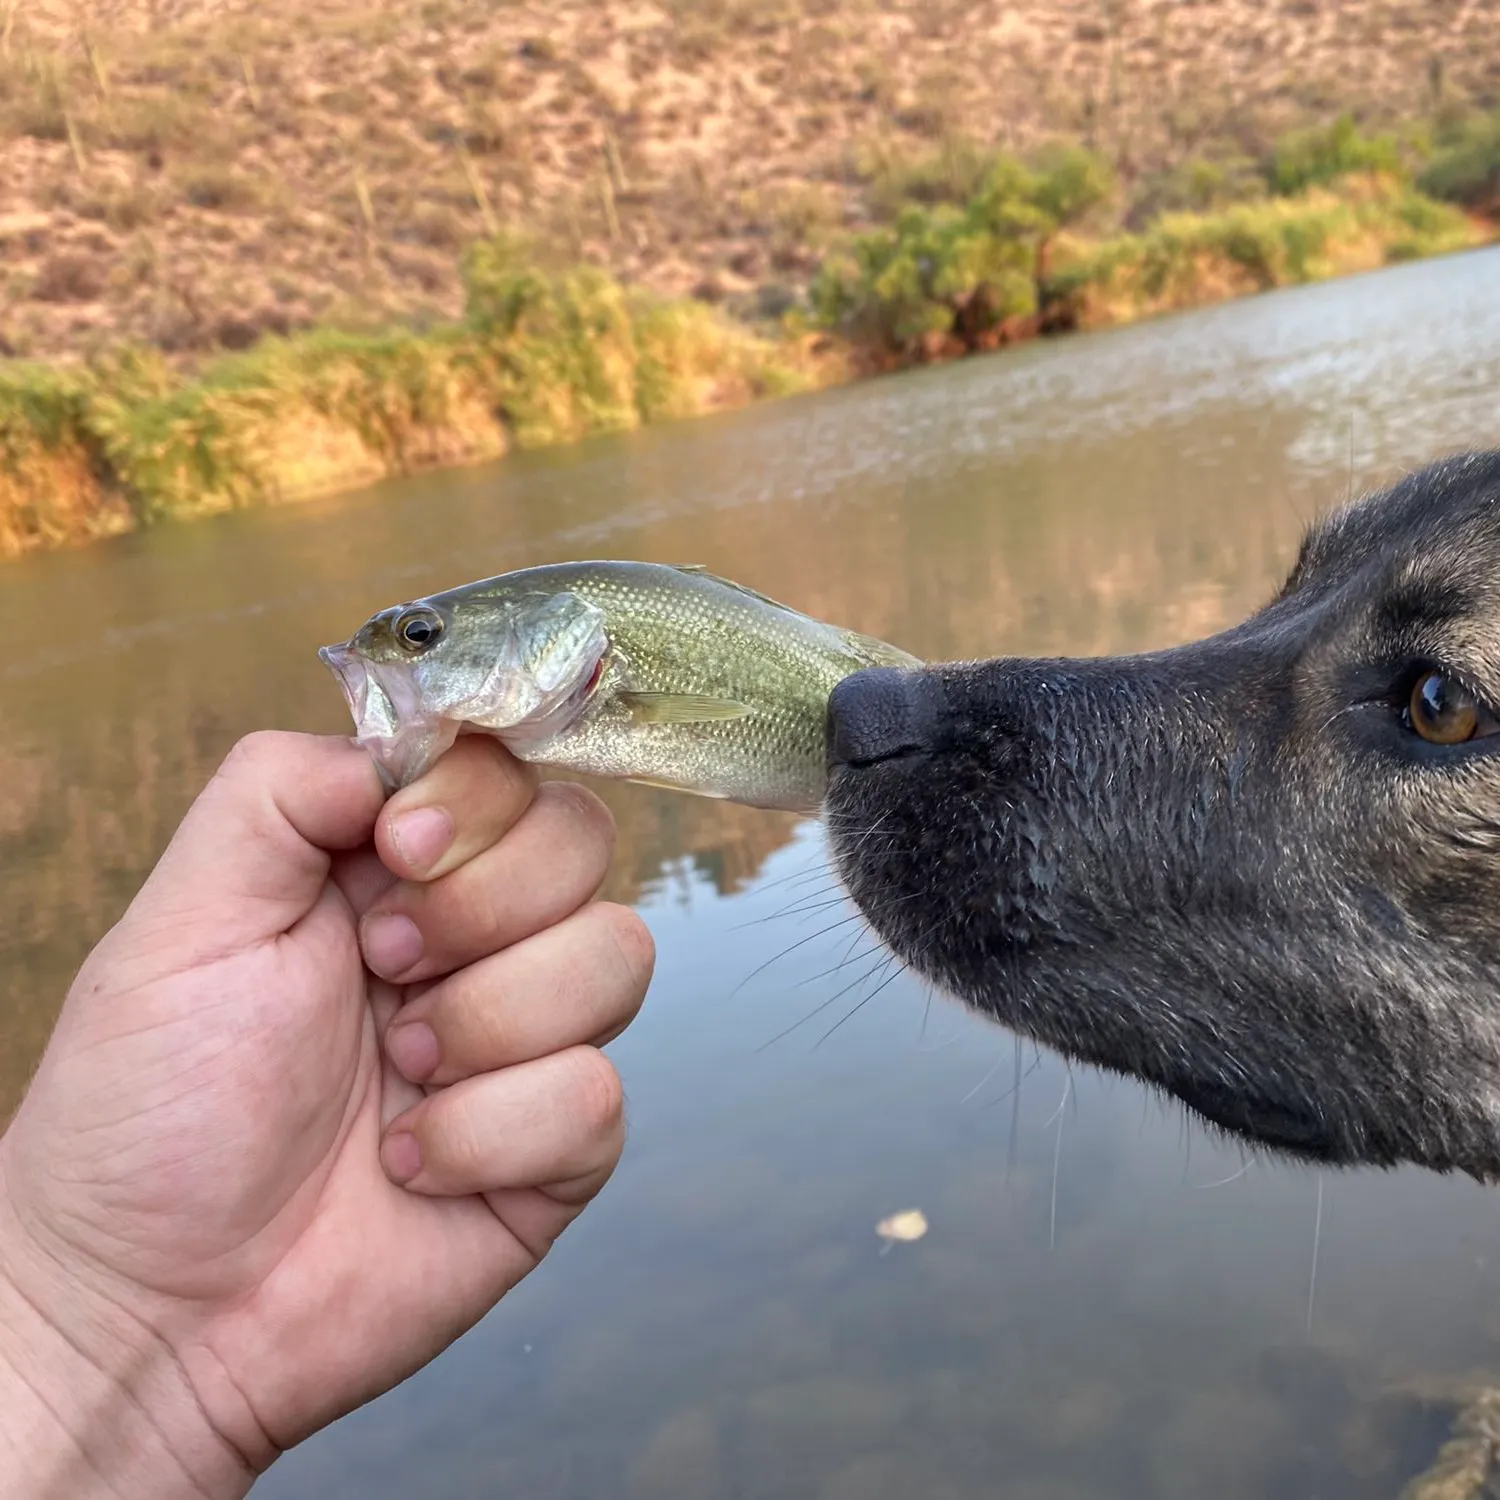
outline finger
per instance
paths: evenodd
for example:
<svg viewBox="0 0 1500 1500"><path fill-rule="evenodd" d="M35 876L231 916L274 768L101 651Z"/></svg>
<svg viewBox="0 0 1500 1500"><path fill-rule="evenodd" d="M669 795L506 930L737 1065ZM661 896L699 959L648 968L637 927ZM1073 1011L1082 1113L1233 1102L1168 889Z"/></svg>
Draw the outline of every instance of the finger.
<svg viewBox="0 0 1500 1500"><path fill-rule="evenodd" d="M384 796L372 759L346 739L279 732L259 732L240 739L189 811L131 909L138 916L173 927L173 962L180 967L194 966L288 930L316 901L328 876L331 851L351 850L369 839Z"/></svg>
<svg viewBox="0 0 1500 1500"><path fill-rule="evenodd" d="M537 772L511 755L497 740L483 735L463 736L417 781L395 793L382 811L376 826L375 843L383 861L394 874L411 880L432 880L443 876L499 841L522 817L537 793Z"/></svg>
<svg viewBox="0 0 1500 1500"><path fill-rule="evenodd" d="M333 858L330 875L357 917L395 886L398 878L387 869L371 843L358 849L337 854Z"/></svg>
<svg viewBox="0 0 1500 1500"><path fill-rule="evenodd" d="M545 1056L582 1043L603 1046L633 1021L646 995L655 958L651 935L642 920L627 907L594 902L559 923L443 979L399 1011L386 1035L386 1053L410 1082L440 1085Z"/></svg>
<svg viewBox="0 0 1500 1500"><path fill-rule="evenodd" d="M517 824L499 844L434 882L401 882L366 914L360 925L362 951L370 969L386 979L408 983L450 973L550 926L577 910L596 893L608 869L615 833L612 817L599 799L582 787L562 781L544 785Z"/></svg>
<svg viewBox="0 0 1500 1500"><path fill-rule="evenodd" d="M413 1191L440 1196L461 1196L511 1189L598 1180L601 1185L619 1158L624 1139L623 1092L618 1074L603 1054L591 1047L574 1048L436 1091L389 1125L380 1152L388 1177Z"/></svg>
<svg viewBox="0 0 1500 1500"><path fill-rule="evenodd" d="M539 1263L562 1233L600 1192L612 1176L615 1162L593 1174L541 1189L506 1189L485 1194L485 1201L513 1237L525 1247L535 1262Z"/></svg>

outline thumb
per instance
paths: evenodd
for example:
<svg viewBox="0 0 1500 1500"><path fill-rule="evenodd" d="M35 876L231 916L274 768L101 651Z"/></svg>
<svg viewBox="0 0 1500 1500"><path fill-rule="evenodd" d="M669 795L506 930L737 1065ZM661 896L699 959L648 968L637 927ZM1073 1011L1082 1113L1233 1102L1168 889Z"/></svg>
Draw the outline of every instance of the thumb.
<svg viewBox="0 0 1500 1500"><path fill-rule="evenodd" d="M309 911L324 890L333 853L368 843L385 796L375 765L368 754L346 739L264 730L239 740L188 812L130 910L131 919L172 935L169 947L175 966L198 965L284 933Z"/></svg>

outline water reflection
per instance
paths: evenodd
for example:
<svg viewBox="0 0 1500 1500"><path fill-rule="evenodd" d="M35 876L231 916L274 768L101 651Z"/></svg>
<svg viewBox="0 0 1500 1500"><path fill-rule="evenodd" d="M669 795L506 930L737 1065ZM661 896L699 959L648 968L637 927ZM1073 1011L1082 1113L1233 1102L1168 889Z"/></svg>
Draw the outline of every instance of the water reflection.
<svg viewBox="0 0 1500 1500"><path fill-rule="evenodd" d="M1497 1363L1496 1199L1412 1173L1330 1178L1312 1332L1306 1326L1316 1179L1239 1158L1142 1093L1023 1053L1018 1091L1011 1041L893 975L831 889L815 824L634 788L604 787L622 832L611 893L639 904L657 934L661 964L648 1013L615 1048L631 1100L632 1148L608 1195L506 1307L423 1375L283 1461L267 1495L768 1497L1389 1495L1434 1452L1446 1415L1387 1386ZM1243 616L1280 580L1304 520L1342 493L1444 449L1489 441L1500 363L1497 257L1486 253L746 412L291 510L225 518L0 569L9 633L0 681L7 731L0 749L0 1111L19 1093L72 967L123 905L229 742L259 724L343 732L343 705L312 648L345 635L373 607L512 566L589 554L703 563L806 609L933 657L1136 650L1204 634ZM904 1207L924 1208L929 1237L882 1256L873 1224Z"/></svg>

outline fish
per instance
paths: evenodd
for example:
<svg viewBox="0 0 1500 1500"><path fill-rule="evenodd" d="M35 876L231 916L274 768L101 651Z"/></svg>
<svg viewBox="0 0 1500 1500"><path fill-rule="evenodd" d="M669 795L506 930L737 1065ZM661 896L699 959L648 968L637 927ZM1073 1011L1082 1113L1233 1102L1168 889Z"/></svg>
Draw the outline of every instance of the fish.
<svg viewBox="0 0 1500 1500"><path fill-rule="evenodd" d="M370 752L389 791L412 783L463 733L494 734L520 760L589 776L636 782L766 809L816 813L827 783L826 713L829 695L841 679L865 667L919 668L920 659L873 637L818 620L699 566L603 560L556 563L517 570L386 608L370 617L347 641L320 648L319 657L337 676L356 727L355 740Z"/></svg>

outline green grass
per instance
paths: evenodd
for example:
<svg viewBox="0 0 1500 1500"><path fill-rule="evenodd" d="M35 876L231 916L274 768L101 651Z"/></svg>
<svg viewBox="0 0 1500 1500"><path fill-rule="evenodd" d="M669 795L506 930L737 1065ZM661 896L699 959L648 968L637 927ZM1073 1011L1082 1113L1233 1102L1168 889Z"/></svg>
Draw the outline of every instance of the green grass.
<svg viewBox="0 0 1500 1500"><path fill-rule="evenodd" d="M1372 174L1346 177L1296 196L1240 204L1207 214L1167 214L1143 233L1119 235L1092 246L1071 247L1053 275L1052 295L1074 304L1076 320L1088 324L1120 321L1285 285L1300 284L1472 246L1477 238L1474 224L1457 208L1434 201L1396 179Z"/></svg>

